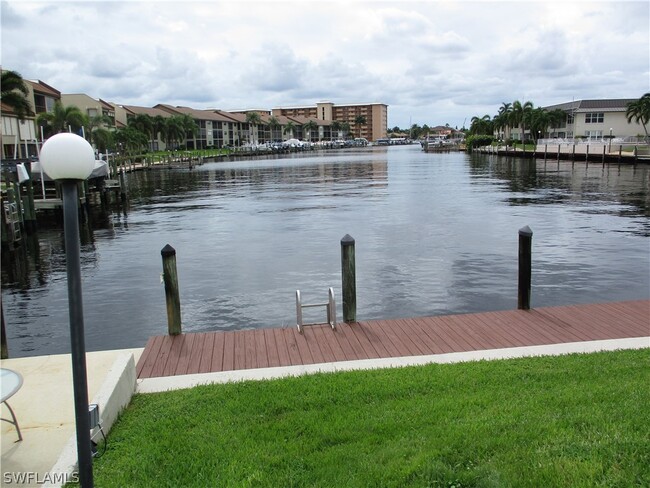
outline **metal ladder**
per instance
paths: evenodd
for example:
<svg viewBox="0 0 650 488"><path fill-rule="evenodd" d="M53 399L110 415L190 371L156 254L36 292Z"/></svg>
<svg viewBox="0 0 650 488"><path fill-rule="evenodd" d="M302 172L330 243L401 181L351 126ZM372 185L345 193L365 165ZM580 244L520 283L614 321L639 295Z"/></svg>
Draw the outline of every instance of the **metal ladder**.
<svg viewBox="0 0 650 488"><path fill-rule="evenodd" d="M20 241L22 237L20 223L20 217L17 205L16 203L5 203L4 205L5 219L7 223L11 238L12 242Z"/></svg>
<svg viewBox="0 0 650 488"><path fill-rule="evenodd" d="M306 304L302 304L302 300L300 290L296 290L296 302L297 324L298 329L301 334L303 333L303 327L310 325L319 325L319 323L303 323L302 308L326 307L327 315L327 322L331 327L334 330L337 324L336 315L336 307L333 288L331 286L328 290L328 302L322 303Z"/></svg>

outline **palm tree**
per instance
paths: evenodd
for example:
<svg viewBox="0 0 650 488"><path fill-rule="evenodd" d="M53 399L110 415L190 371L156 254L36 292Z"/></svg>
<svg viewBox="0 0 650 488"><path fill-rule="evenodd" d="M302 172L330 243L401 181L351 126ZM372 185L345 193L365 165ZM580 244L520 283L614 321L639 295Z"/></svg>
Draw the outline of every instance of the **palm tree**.
<svg viewBox="0 0 650 488"><path fill-rule="evenodd" d="M291 121L290 121L285 124L283 132L285 135L288 134L290 135L290 138L293 138L293 136L295 128L295 124Z"/></svg>
<svg viewBox="0 0 650 488"><path fill-rule="evenodd" d="M153 117L153 141L157 140L164 139L164 135L165 131L166 123L165 117L161 115L157 115ZM157 150L157 147L152 148Z"/></svg>
<svg viewBox="0 0 650 488"><path fill-rule="evenodd" d="M105 152L111 141L111 131L107 130L104 126L111 126L112 121L111 118L104 114L99 114L92 117L85 117L85 138L94 144L96 149L100 152Z"/></svg>
<svg viewBox="0 0 650 488"><path fill-rule="evenodd" d="M486 114L482 117L475 116L471 118L471 123L469 131L472 135L493 135L493 125L490 116Z"/></svg>
<svg viewBox="0 0 650 488"><path fill-rule="evenodd" d="M646 93L635 101L628 103L626 109L626 117L629 124L633 120L637 123L642 125L644 130L646 143L650 142L650 138L648 134L648 129L647 125L650 120L650 93Z"/></svg>
<svg viewBox="0 0 650 488"><path fill-rule="evenodd" d="M167 148L171 148L176 142L177 144L182 140L186 133L183 127L182 119L178 116L173 116L165 119L164 135Z"/></svg>
<svg viewBox="0 0 650 488"><path fill-rule="evenodd" d="M199 127L195 119L191 115L187 114L182 114L178 116L179 121L184 132L185 139L195 138L199 133Z"/></svg>
<svg viewBox="0 0 650 488"><path fill-rule="evenodd" d="M1 78L1 91L0 98L2 103L10 107L20 120L24 120L25 116L31 114L32 110L28 99L29 91L21 75L14 71L2 71Z"/></svg>
<svg viewBox="0 0 650 488"><path fill-rule="evenodd" d="M499 108L498 113L498 114L509 113L512 111L512 104L510 103L502 102L502 106Z"/></svg>
<svg viewBox="0 0 650 488"><path fill-rule="evenodd" d="M247 113L246 114L246 121L248 124L253 126L255 134L255 137L253 137L252 132L251 130L251 134L249 142L253 143L257 137L257 125L258 125L262 122L261 119L260 115L256 112L249 112Z"/></svg>
<svg viewBox="0 0 650 488"><path fill-rule="evenodd" d="M511 126L519 127L521 130L521 141L523 145L525 138L525 126L527 114L533 109L533 102L527 101L522 104L520 101L517 100L512 103L512 110L509 119Z"/></svg>
<svg viewBox="0 0 650 488"><path fill-rule="evenodd" d="M503 138L507 139L510 137L509 130L509 121L510 115L512 111L512 104L510 103L502 102L502 106L498 109L498 115L494 117L493 121L494 125L494 129L498 131L504 129Z"/></svg>
<svg viewBox="0 0 650 488"><path fill-rule="evenodd" d="M318 127L317 123L310 119L309 121L302 126L303 127L303 131L307 131L309 134L309 140L311 143L313 138L312 135L312 131L317 131Z"/></svg>
<svg viewBox="0 0 650 488"><path fill-rule="evenodd" d="M72 105L64 107L60 101L55 101L52 112L42 113L37 116L37 125L44 126L46 132L50 135L71 130L77 131L87 124L87 118L78 107Z"/></svg>
<svg viewBox="0 0 650 488"><path fill-rule="evenodd" d="M334 132L336 132L336 138L337 140L340 136L341 126L341 122L337 121L333 121L331 125L331 134L332 132L331 138L334 138Z"/></svg>
<svg viewBox="0 0 650 488"><path fill-rule="evenodd" d="M279 121L276 116L271 115L269 118L268 123L271 133L271 140L273 141L277 140L276 133L278 129L280 129L281 125Z"/></svg>
<svg viewBox="0 0 650 488"><path fill-rule="evenodd" d="M549 113L539 106L527 113L525 119L531 133L531 137L537 140L545 135L545 134L550 123Z"/></svg>
<svg viewBox="0 0 650 488"><path fill-rule="evenodd" d="M106 153L111 146L113 141L113 132L104 128L100 127L95 129L90 132L91 141L100 153Z"/></svg>
<svg viewBox="0 0 650 488"><path fill-rule="evenodd" d="M498 138L501 139L505 138L504 135L505 130L508 125L507 116L503 114L496 114L492 119L492 125L495 132Z"/></svg>
<svg viewBox="0 0 650 488"><path fill-rule="evenodd" d="M350 133L351 127L349 123L348 122L345 122L341 123L341 131L343 132L344 138L344 139L347 138L348 134Z"/></svg>
<svg viewBox="0 0 650 488"><path fill-rule="evenodd" d="M104 126L111 126L112 122L111 118L104 114L96 115L88 119L87 123L86 128L89 134L95 130L103 127Z"/></svg>
<svg viewBox="0 0 650 488"><path fill-rule="evenodd" d="M140 152L143 147L146 147L149 141L147 135L132 125L117 129L113 137L116 144L120 147L124 154L136 154Z"/></svg>
<svg viewBox="0 0 650 488"><path fill-rule="evenodd" d="M564 110L560 109L555 109L548 112L549 124L552 130L552 132L556 133L555 129L560 128L567 118L567 114Z"/></svg>
<svg viewBox="0 0 650 488"><path fill-rule="evenodd" d="M359 115L355 117L354 121L355 125L358 129L359 137L361 137L361 126L365 125L366 123L366 117L362 115Z"/></svg>
<svg viewBox="0 0 650 488"><path fill-rule="evenodd" d="M134 128L139 131L143 134L151 141L153 137L154 126L152 117L147 114L141 113L128 119L127 125Z"/></svg>

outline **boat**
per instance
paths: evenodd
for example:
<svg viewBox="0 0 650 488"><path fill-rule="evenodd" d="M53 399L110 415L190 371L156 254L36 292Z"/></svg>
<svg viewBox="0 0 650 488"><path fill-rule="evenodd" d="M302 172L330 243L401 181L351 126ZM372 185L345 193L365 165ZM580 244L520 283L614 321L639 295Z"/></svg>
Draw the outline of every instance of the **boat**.
<svg viewBox="0 0 650 488"><path fill-rule="evenodd" d="M95 160L94 167L92 172L88 179L101 178L108 178L109 174L109 170L108 163L102 160ZM44 181L52 181L48 176L42 169L40 161L36 160L31 162L31 170L32 180L37 181L43 180Z"/></svg>

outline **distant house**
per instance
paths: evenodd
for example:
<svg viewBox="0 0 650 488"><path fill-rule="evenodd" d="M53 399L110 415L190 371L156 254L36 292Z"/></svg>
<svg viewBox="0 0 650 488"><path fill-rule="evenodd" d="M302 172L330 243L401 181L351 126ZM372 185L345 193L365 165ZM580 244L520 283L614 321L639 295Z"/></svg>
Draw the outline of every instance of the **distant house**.
<svg viewBox="0 0 650 488"><path fill-rule="evenodd" d="M644 132L642 125L635 122L628 123L625 115L628 103L635 101L637 99L600 99L596 100L580 100L542 107L547 111L559 109L567 113L566 120L557 127L548 127L545 136L552 138L569 138L602 139L610 136L614 138L625 138L643 136ZM511 137L516 140L521 140L520 128L514 126L510 131ZM530 132L526 129L527 138L531 138Z"/></svg>
<svg viewBox="0 0 650 488"><path fill-rule="evenodd" d="M448 126L436 126L429 129L429 135L435 137L443 138L447 138L451 136L454 131L454 129Z"/></svg>
<svg viewBox="0 0 650 488"><path fill-rule="evenodd" d="M602 99L600 100L581 100L545 107L545 110L561 109L567 113L567 119L564 127L551 129L551 137L569 138L582 137L589 139L601 139L605 136L620 137L631 137L645 134L643 127L635 122L628 123L625 114L628 103L636 101L636 99Z"/></svg>

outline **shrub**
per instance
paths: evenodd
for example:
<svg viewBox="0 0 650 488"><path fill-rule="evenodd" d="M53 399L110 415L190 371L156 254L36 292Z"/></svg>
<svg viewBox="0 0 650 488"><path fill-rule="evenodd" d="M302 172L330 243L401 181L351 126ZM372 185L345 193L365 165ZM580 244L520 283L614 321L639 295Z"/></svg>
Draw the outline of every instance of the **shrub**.
<svg viewBox="0 0 650 488"><path fill-rule="evenodd" d="M494 140L494 136L484 135L472 135L466 138L466 145L469 150L479 147L491 145Z"/></svg>

